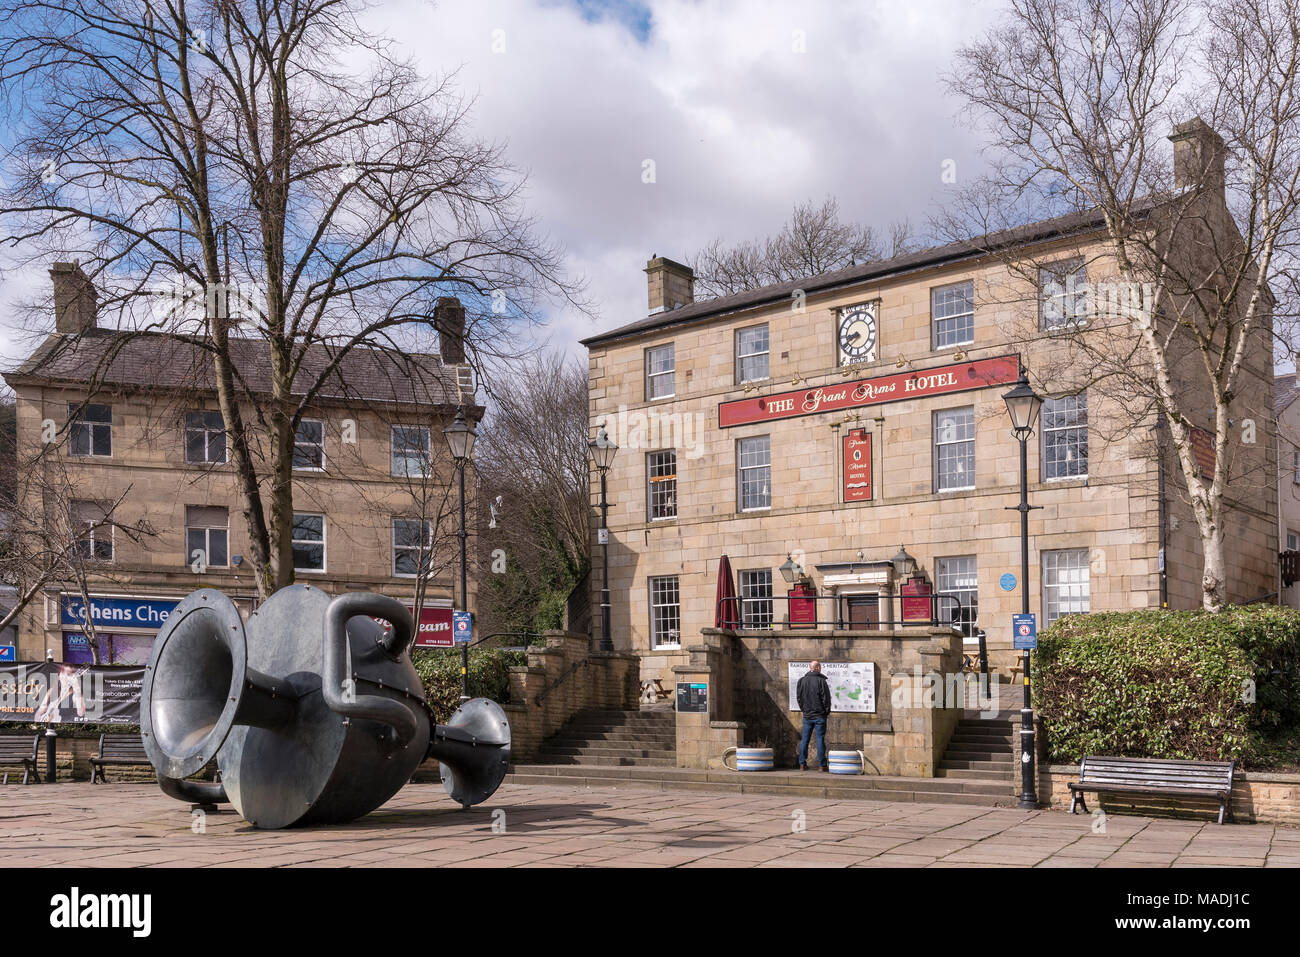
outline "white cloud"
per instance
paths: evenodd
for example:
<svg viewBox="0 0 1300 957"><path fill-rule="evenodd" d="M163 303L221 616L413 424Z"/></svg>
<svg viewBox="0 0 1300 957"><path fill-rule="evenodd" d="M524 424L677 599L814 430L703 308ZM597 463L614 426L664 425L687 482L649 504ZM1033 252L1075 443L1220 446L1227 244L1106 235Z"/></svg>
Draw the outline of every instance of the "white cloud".
<svg viewBox="0 0 1300 957"><path fill-rule="evenodd" d="M960 174L977 165L975 143L955 119L956 104L938 82L956 47L981 30L993 15L987 6L946 0L866 3L837 0L649 0L649 29L643 38L618 18L595 19L562 0L385 0L367 13L367 22L392 36L431 76L458 69L457 88L476 99L470 120L478 136L505 143L508 159L529 173L528 204L548 233L568 249L572 272L584 276L601 320L596 324L570 311L553 315L549 338L580 353L578 338L641 318L646 313L644 265L652 253L682 259L716 235L735 240L764 235L778 228L796 202L836 195L845 216L880 226L904 216L919 224L942 194L940 163L954 157ZM29 346L0 330L0 356L19 359ZM16 283L28 294L48 279L38 270ZM642 183L642 163L655 161L656 183ZM15 292L0 289L0 305Z"/></svg>
<svg viewBox="0 0 1300 957"><path fill-rule="evenodd" d="M508 143L507 156L530 172L530 203L546 228L567 246L574 271L585 275L601 317L597 326L566 312L553 317L553 338L570 346L580 337L645 315L645 261L654 253L682 259L716 235L737 239L774 232L797 201L835 195L846 216L878 225L906 216L919 225L942 193L940 165L956 158L959 172L975 168L977 143L955 120L956 105L938 81L956 48L984 28L992 17L987 6L931 0L907 3L789 2L785 0L652 0L646 42L616 20L588 21L572 6L513 0L428 5L417 0L388 0L373 15L431 73L458 67L460 89L477 96L472 123L482 136ZM656 183L641 182L642 161L655 160ZM493 52L493 40L504 41L504 52ZM805 52L795 52L800 30Z"/></svg>

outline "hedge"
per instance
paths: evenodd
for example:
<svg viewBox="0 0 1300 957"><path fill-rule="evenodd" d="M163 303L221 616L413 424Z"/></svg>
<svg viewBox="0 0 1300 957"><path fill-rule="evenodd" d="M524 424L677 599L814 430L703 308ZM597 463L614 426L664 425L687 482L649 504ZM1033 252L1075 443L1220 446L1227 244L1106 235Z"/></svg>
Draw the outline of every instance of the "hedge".
<svg viewBox="0 0 1300 957"><path fill-rule="evenodd" d="M461 693L461 675L462 653L460 649L413 649L411 657L424 688L425 697L438 722L446 722L458 707ZM495 649L476 649L469 652L468 692L471 697L487 697L499 703L506 703L509 699L509 667L526 664L526 654L519 652L505 652Z"/></svg>
<svg viewBox="0 0 1300 957"><path fill-rule="evenodd" d="M1267 763L1276 743L1300 731L1300 611L1269 605L1235 606L1219 614L1152 610L1065 616L1041 633L1035 663L1035 696L1048 760L1074 764L1087 754L1213 760L1238 759L1247 765Z"/></svg>

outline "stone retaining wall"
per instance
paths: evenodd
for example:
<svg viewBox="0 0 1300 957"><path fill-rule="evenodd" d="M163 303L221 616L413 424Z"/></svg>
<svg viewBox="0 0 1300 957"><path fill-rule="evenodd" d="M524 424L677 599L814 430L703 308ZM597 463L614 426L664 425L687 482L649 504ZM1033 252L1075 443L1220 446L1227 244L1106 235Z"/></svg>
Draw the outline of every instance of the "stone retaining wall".
<svg viewBox="0 0 1300 957"><path fill-rule="evenodd" d="M820 632L786 629L750 633L703 628L700 644L689 647L690 662L674 667L674 681L708 684L708 714L677 714L677 766L699 768L718 767L726 746L772 746L776 767L793 767L802 725L801 713L789 710L789 666L791 661L872 662L876 665L875 713L833 712L827 723L827 748L863 750L870 774L931 777L962 713L961 702L945 702L941 686L937 702L927 676L957 674L962 662L962 636L948 628L917 627L882 630Z"/></svg>
<svg viewBox="0 0 1300 957"><path fill-rule="evenodd" d="M591 642L587 636L558 631L545 632L546 648L529 648L527 665L510 668L510 703L504 706L511 724L512 740L512 762L526 761L536 754L543 740L555 733L577 713L587 710L637 710L639 706L640 661L637 655L627 653L590 651Z"/></svg>

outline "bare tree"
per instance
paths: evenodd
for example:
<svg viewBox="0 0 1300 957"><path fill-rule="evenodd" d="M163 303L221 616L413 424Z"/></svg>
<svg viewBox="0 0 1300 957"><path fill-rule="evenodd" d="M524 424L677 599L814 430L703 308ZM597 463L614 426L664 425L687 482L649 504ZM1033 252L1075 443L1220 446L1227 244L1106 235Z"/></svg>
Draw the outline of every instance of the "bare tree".
<svg viewBox="0 0 1300 957"><path fill-rule="evenodd" d="M910 250L913 237L910 225L905 220L891 224L884 236L871 226L844 223L840 218L838 201L829 197L819 205L809 201L795 206L790 219L777 235L762 240L747 240L731 244L718 237L687 261L695 273L697 297L722 296L770 284L806 278L853 265L902 254Z"/></svg>
<svg viewBox="0 0 1300 957"><path fill-rule="evenodd" d="M1012 277L1031 290L1026 340L1045 335L1063 344L1053 369L1034 369L1078 389L1103 388L1123 409L1130 426L1148 428L1161 414L1167 424L1203 550L1202 605L1215 612L1226 605L1224 543L1230 483L1270 481L1265 426L1271 419L1272 368L1250 368L1272 352L1273 288L1294 282L1300 207L1300 41L1295 0L1012 0L1002 23L959 52L950 86L992 138L992 173L959 196L946 228L1003 258ZM1000 230L1052 214L1069 216L1058 224L1067 242L1040 254L990 240L1007 238ZM1032 241L1032 229L1012 235Z"/></svg>
<svg viewBox="0 0 1300 957"><path fill-rule="evenodd" d="M589 563L588 428L587 371L583 363L552 351L537 355L519 370L517 377L494 393L494 405L482 428L476 456L479 481L480 548L479 604L486 623L497 631L535 628L542 624L557 627L565 596L586 575Z"/></svg>
<svg viewBox="0 0 1300 957"><path fill-rule="evenodd" d="M467 134L467 109L445 77L432 84L394 54L390 40L365 34L355 16L361 0L206 0L177 4L159 0L5 0L0 5L0 88L13 111L11 145L4 154L8 186L0 197L0 238L31 262L75 253L101 292L100 307L128 337L181 338L198 350L206 368L194 370L216 389L246 519L256 586L263 596L292 581L293 441L305 407L339 385L339 371L354 350L381 350L396 362L419 349L437 297L459 295L471 312L464 342L471 362L481 367L518 349L520 327L540 321L542 303L555 296L584 307L576 287L562 276L560 250L540 236L521 203L522 178L494 147ZM94 344L105 370L126 345L120 339Z"/></svg>

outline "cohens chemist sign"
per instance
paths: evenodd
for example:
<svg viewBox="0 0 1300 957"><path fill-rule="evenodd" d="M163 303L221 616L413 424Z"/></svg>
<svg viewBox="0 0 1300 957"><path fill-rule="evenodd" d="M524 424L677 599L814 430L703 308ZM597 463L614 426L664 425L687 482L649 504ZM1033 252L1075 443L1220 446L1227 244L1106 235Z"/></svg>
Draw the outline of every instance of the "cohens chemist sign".
<svg viewBox="0 0 1300 957"><path fill-rule="evenodd" d="M120 627L159 629L165 622L178 603L178 600L116 597L92 597L90 599L90 619L96 624L110 624ZM64 625L81 625L87 619L85 604L79 596L65 596L61 599L61 620Z"/></svg>
<svg viewBox="0 0 1300 957"><path fill-rule="evenodd" d="M894 401L953 393L1015 382L1019 374L1018 356L1011 355L868 379L842 384L721 403L719 407L719 426L724 428L747 424L802 416Z"/></svg>

